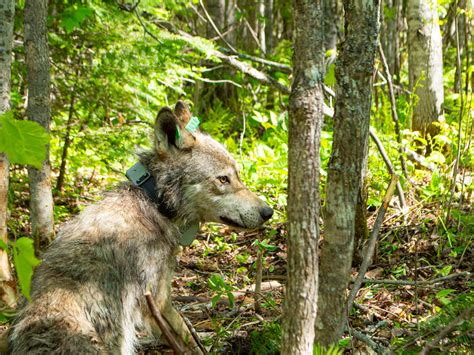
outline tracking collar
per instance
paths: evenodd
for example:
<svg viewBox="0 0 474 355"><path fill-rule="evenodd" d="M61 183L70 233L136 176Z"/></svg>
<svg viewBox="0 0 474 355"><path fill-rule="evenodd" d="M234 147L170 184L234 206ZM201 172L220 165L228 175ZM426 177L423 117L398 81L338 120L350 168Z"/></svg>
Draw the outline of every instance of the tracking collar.
<svg viewBox="0 0 474 355"><path fill-rule="evenodd" d="M159 199L156 192L156 184L153 176L141 162L137 162L130 168L126 172L126 176L133 186L137 187L144 191L148 198L157 205L159 211L166 217L170 218L173 214ZM199 227L199 222L195 222L185 227L181 232L180 244L184 246L190 245L196 237Z"/></svg>

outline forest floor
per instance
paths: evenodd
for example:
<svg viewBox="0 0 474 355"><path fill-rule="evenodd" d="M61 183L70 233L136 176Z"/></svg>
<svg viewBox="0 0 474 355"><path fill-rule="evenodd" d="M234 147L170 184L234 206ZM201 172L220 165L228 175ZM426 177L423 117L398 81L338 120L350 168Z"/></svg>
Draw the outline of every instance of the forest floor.
<svg viewBox="0 0 474 355"><path fill-rule="evenodd" d="M455 241L446 237L444 228L449 231L449 226L444 226L440 223L438 206L433 204L414 209L403 222L395 209L386 215L384 225L381 230L375 257L357 297L355 307L350 317L350 332L340 343L348 353L360 352L367 353L373 352L368 344L382 352L389 350L403 353L417 351L450 322L449 312L455 312L456 308L473 302L472 274L474 263L472 243L473 225L466 225L463 233L451 236ZM231 354L267 354L278 353L281 313L286 275L286 231L283 224L277 224L260 231L236 233L227 228L215 226L207 229L198 237L199 241L183 251L179 258L179 266L173 281L173 297L175 305L191 322L208 350L212 352ZM264 241L263 268L259 312L255 311L255 286L258 251L256 240ZM454 332L455 338L463 344L473 344L474 330L469 328ZM352 279L357 276L358 270L355 266L352 271ZM369 217L369 228L374 223L374 214ZM470 207L466 205L465 216L471 215ZM228 292L235 301L231 308ZM446 350L453 345L448 342L445 346ZM213 306L213 298L220 300Z"/></svg>
<svg viewBox="0 0 474 355"><path fill-rule="evenodd" d="M474 230L472 206L467 199L463 207L457 211L448 226L441 219L442 210L438 204L413 204L408 215L404 218L396 207L389 208L380 231L374 261L366 274L349 319L350 330L339 344L345 353L372 353L371 347L382 353L389 349L398 353L417 352L454 319L466 305L472 306L474 299L472 272L474 268L472 241ZM210 224L204 226L196 241L178 255L178 266L173 282L173 301L175 306L191 323L209 352L227 354L278 354L281 331L280 322L286 276L286 231L283 223L273 223L260 230L238 233L221 225ZM12 181L15 205L12 211L10 230L15 236L28 235L28 194L21 181ZM463 328L457 328L449 339L442 342L442 348L467 352L474 342L473 320ZM67 219L83 205L91 203L94 195L57 198L57 210L62 220ZM259 251L263 255L261 292L258 298L260 307L255 306L256 267ZM142 354L153 354L172 351L143 339ZM371 212L368 220L370 229L375 221L375 212ZM357 276L358 267L352 269L352 279Z"/></svg>

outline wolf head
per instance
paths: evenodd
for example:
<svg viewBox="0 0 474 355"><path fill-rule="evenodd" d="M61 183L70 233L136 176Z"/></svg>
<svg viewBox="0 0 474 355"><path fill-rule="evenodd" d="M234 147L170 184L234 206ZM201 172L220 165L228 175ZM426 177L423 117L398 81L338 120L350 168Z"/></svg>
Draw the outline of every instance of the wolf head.
<svg viewBox="0 0 474 355"><path fill-rule="evenodd" d="M247 229L256 228L272 217L273 210L245 186L240 179L238 169L235 161L223 146L209 136L197 130L187 130L186 127L192 116L187 106L183 102L178 101L173 112L169 107L162 108L157 117L154 128L155 150L153 156L146 163L155 177L157 194L159 199L169 213L171 218L179 220L183 223L194 222L221 222L233 227Z"/></svg>

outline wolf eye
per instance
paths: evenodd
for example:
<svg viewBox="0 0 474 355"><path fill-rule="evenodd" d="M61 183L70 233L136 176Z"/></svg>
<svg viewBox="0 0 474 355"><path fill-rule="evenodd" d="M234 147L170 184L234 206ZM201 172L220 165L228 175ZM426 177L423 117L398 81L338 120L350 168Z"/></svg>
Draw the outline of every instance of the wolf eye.
<svg viewBox="0 0 474 355"><path fill-rule="evenodd" d="M217 178L220 183L223 184L229 184L230 182L230 180L228 176L218 176Z"/></svg>

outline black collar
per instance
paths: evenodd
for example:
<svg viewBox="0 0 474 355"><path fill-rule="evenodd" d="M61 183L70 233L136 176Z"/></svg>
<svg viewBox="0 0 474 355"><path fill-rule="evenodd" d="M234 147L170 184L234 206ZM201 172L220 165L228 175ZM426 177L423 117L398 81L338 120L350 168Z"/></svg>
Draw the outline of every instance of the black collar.
<svg viewBox="0 0 474 355"><path fill-rule="evenodd" d="M132 185L140 189L145 192L146 196L157 206L160 213L170 219L176 216L176 212L169 208L161 196L157 193L156 188L156 182L153 176L144 165L140 161L131 167L125 174Z"/></svg>
<svg viewBox="0 0 474 355"><path fill-rule="evenodd" d="M161 214L170 219L176 217L177 213L176 211L169 207L164 198L163 194L156 193L156 182L153 176L142 163L138 162L129 169L127 170L126 175L132 185L142 190L146 195L157 207ZM194 222L186 226L181 231L180 244L184 246L190 245L196 237L196 235L199 229L199 222Z"/></svg>

